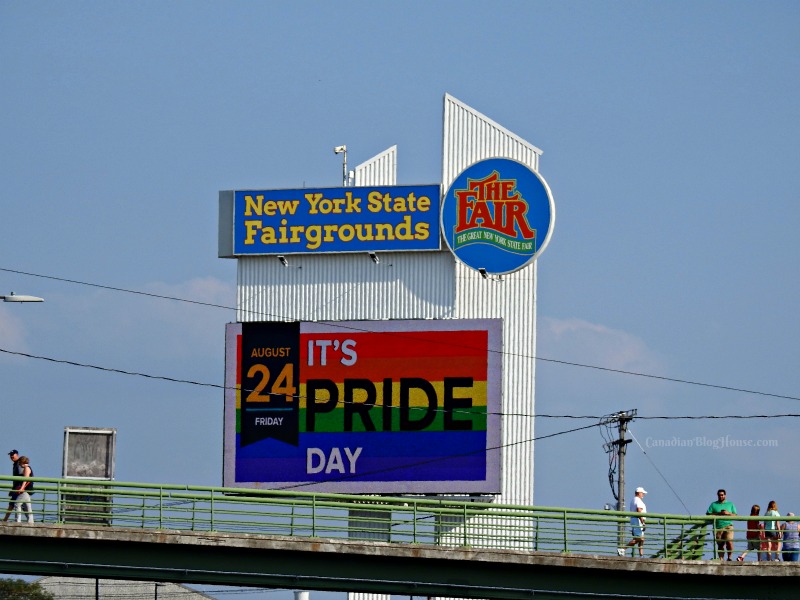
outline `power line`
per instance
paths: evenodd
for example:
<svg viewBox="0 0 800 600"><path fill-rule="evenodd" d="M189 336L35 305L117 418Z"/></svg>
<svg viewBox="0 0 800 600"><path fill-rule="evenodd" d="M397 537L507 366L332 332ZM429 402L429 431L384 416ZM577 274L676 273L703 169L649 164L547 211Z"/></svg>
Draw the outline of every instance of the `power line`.
<svg viewBox="0 0 800 600"><path fill-rule="evenodd" d="M324 483L341 481L367 475L373 475L395 470L411 468L426 464L494 450L498 450L518 445L531 443L604 425L603 421L584 426L487 448L464 453L448 455L350 476L345 475L333 477L320 481L302 482L279 489L294 489ZM73 361L35 355L0 348L0 352L56 363L125 375L214 388L219 389L226 389L225 385L198 382L189 380L105 367ZM635 416L639 419L682 420L689 419L752 419L797 418L800 414L786 413L773 415L706 415L684 416ZM540 417L545 418L588 419L596 420L606 418L592 415L557 415L545 414L537 415L490 413L505 416L522 416L530 418ZM644 450L642 450L662 478L664 477ZM613 480L614 464L610 463L609 477ZM607 442L611 439L606 431L600 428ZM679 500L683 503L668 481L664 480ZM637 439L636 444L641 446Z"/></svg>
<svg viewBox="0 0 800 600"><path fill-rule="evenodd" d="M375 475L424 465L486 452L504 449L511 447L543 440L597 427L598 423L593 424L545 435L507 443L496 446L478 449L472 451L430 458L418 461L356 474L345 474L321 480L304 482L273 489L283 490L300 488L325 483L337 482L360 478L369 475Z"/></svg>
<svg viewBox="0 0 800 600"><path fill-rule="evenodd" d="M766 419L792 417L800 417L800 413L780 413L768 415L766 414L742 415L691 415L675 416L667 415L643 416L637 414L636 420L702 420L725 419ZM579 419L588 419L593 420L605 418L604 416L586 415L564 415L542 414L536 414L535 417L540 418Z"/></svg>
<svg viewBox="0 0 800 600"><path fill-rule="evenodd" d="M728 386L707 383L690 380L669 377L624 370L572 362L541 357L533 357L537 360L559 364L603 371L632 376L654 379L669 382L717 389L727 391L731 391L781 399L794 400L800 401L800 397L778 394Z"/></svg>
<svg viewBox="0 0 800 600"><path fill-rule="evenodd" d="M183 302L198 305L229 310L236 310L235 308L223 305L164 295L117 287L71 279L16 270L0 267L0 271L15 274L45 279L108 290L161 299Z"/></svg>
<svg viewBox="0 0 800 600"><path fill-rule="evenodd" d="M546 435L492 447L478 449L474 451L431 458L425 460L348 476L334 477L320 481L304 482L278 489L293 489L323 483L339 481L397 470L420 466L426 464L500 449L550 438L596 427L596 423ZM225 389L225 385L202 383L168 377L145 374L137 372L106 368L77 362L38 356L26 353L16 352L0 348L0 352L74 366L133 376L139 376L171 382L205 386L220 389Z"/></svg>
<svg viewBox="0 0 800 600"><path fill-rule="evenodd" d="M83 363L70 360L60 359L0 348L1 353L54 363L112 373L164 381L224 390L234 390L238 388L213 383L201 382L191 380L127 370L100 366L88 363ZM800 417L800 413L780 413L782 414L730 415L687 415L681 416L661 415L647 416L637 415L636 419L643 420L700 420L723 419L759 419L792 418ZM511 417L565 419L579 419L596 420L604 418L598 415L538 414L487 412L487 415ZM307 399L305 396L293 395L294 398ZM453 408L452 412L469 412ZM439 411L444 410L439 408L430 410ZM243 388L243 392L252 391ZM286 394L274 394L282 397Z"/></svg>
<svg viewBox="0 0 800 600"><path fill-rule="evenodd" d="M255 391L247 388L232 387L221 384L204 383L190 380L150 374L139 372L101 366L69 360L53 358L0 348L1 353L66 365L97 370L99 371L165 381L213 388L217 389L241 391L242 393ZM486 412L486 416L497 416L534 418L534 415L519 413ZM455 408L448 411L454 414L474 414L468 410ZM286 398L287 394L275 392L268 392L261 390L261 395L272 395ZM308 400L308 397L297 394L289 395L295 399ZM445 412L445 409L436 408L427 410L434 412ZM391 405L391 409L398 409L401 407Z"/></svg>
<svg viewBox="0 0 800 600"><path fill-rule="evenodd" d="M195 381L164 376L155 375L139 372L99 366L87 363L82 363L74 361L43 356L0 348L0 352L7 354L55 363L113 373L141 377L158 380L222 389L226 389L224 385L198 382Z"/></svg>
<svg viewBox="0 0 800 600"><path fill-rule="evenodd" d="M669 382L748 394L779 399L800 401L800 397L753 390L749 389L664 376L562 360L489 349L488 351L504 355L581 368ZM117 287L53 276L0 267L0 271L15 274L51 280L155 298L188 303L196 305L235 311L240 310L233 307L217 304ZM317 322L347 330L375 333L368 330L334 321L318 320ZM282 321L295 321L295 318L261 311L241 310L240 312L275 318ZM443 340L437 343L454 346L460 346ZM389 334L398 335L398 332L380 332Z"/></svg>
<svg viewBox="0 0 800 600"><path fill-rule="evenodd" d="M674 488L655 464L633 433L629 428L629 432L639 448L659 475L667 485L686 511L687 514L691 514L691 512L678 494Z"/></svg>

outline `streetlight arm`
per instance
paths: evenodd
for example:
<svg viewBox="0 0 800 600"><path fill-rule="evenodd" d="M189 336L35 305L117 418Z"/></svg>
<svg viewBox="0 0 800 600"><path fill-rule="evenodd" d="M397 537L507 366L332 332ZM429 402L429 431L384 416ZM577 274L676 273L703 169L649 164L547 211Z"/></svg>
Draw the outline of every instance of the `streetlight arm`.
<svg viewBox="0 0 800 600"><path fill-rule="evenodd" d="M43 298L27 295L18 295L13 292L9 295L0 295L0 299L6 302L44 302Z"/></svg>

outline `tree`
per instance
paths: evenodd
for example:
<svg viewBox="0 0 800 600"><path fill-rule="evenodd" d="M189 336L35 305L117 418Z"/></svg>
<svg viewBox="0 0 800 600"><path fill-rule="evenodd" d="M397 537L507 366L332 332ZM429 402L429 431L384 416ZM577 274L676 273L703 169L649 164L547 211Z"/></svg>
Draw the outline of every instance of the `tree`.
<svg viewBox="0 0 800 600"><path fill-rule="evenodd" d="M41 588L40 583L31 582L27 582L21 579L4 579L0 578L0 597L4 600L55 600L55 596Z"/></svg>

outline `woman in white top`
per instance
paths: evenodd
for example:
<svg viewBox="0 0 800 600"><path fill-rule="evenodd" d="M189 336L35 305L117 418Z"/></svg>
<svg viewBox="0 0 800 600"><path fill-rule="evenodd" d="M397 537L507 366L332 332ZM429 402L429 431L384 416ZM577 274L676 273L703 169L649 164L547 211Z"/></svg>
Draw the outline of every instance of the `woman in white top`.
<svg viewBox="0 0 800 600"><path fill-rule="evenodd" d="M16 489L17 494L16 501L16 518L17 522L22 522L23 510L27 515L27 520L28 524L34 524L34 519L32 510L30 492L33 487L32 482L28 481L20 482L20 487ZM18 460L20 468L20 476L27 477L33 477L33 473L29 463L29 459L25 456L21 456Z"/></svg>
<svg viewBox="0 0 800 600"><path fill-rule="evenodd" d="M781 536L780 525L777 519L780 515L777 509L777 504L775 500L770 501L764 514L767 517L775 517L776 519L765 520L764 525L765 534L767 545L767 561L779 561L780 542Z"/></svg>

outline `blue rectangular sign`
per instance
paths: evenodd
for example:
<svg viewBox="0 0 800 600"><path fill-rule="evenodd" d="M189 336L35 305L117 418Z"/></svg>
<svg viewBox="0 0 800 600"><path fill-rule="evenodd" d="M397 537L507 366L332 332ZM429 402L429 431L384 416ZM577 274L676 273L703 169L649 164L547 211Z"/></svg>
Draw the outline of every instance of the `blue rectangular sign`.
<svg viewBox="0 0 800 600"><path fill-rule="evenodd" d="M440 214L440 189L438 185L418 185L414 186L385 186L239 191L233 192L233 255L258 255L336 252L406 251L436 250L440 248L439 222Z"/></svg>

